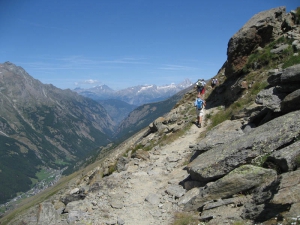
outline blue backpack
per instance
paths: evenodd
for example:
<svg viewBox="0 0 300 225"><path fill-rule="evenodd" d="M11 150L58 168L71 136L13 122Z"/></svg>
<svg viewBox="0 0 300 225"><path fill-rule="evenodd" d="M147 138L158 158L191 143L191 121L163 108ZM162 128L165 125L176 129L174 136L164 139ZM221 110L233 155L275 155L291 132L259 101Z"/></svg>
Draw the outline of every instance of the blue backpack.
<svg viewBox="0 0 300 225"><path fill-rule="evenodd" d="M197 98L194 104L197 108L199 110L201 110L203 107L203 100L202 100L199 98Z"/></svg>

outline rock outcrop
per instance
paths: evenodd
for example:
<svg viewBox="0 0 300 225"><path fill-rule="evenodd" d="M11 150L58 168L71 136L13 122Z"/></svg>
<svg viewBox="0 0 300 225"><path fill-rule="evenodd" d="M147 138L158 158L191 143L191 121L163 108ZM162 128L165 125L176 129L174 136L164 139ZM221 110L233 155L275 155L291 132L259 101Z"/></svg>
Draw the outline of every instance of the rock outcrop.
<svg viewBox="0 0 300 225"><path fill-rule="evenodd" d="M254 50L258 48L263 48L267 44L274 40L285 33L294 29L296 21L294 13L290 13L286 14L286 7L279 7L273 9L261 12L252 17L229 41L228 45L227 54L226 70L225 75L228 77L234 76L240 74L243 68L246 63L249 56ZM278 52L282 51L283 47L283 46L277 49L277 53Z"/></svg>

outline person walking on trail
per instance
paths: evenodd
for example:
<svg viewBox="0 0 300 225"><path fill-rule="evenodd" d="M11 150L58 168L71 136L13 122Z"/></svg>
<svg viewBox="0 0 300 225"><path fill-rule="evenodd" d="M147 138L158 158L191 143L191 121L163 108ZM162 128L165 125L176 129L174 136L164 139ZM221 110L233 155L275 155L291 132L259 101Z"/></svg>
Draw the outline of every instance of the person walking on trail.
<svg viewBox="0 0 300 225"><path fill-rule="evenodd" d="M217 78L213 78L211 82L211 87L214 88L218 83L218 79Z"/></svg>
<svg viewBox="0 0 300 225"><path fill-rule="evenodd" d="M196 109L197 120L196 125L199 128L201 128L201 124L203 119L204 113L204 109L206 105L206 101L202 98L201 99L201 94L198 93L197 97L194 103L194 105Z"/></svg>
<svg viewBox="0 0 300 225"><path fill-rule="evenodd" d="M205 83L204 79L198 79L197 83L196 81L197 93L203 95L205 94L205 89L206 81Z"/></svg>

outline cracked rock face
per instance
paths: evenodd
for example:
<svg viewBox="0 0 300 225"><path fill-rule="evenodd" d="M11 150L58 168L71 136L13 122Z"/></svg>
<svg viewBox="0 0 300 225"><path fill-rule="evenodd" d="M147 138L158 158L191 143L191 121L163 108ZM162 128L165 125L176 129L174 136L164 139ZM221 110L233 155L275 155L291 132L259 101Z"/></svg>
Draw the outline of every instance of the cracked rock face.
<svg viewBox="0 0 300 225"><path fill-rule="evenodd" d="M261 12L255 15L229 40L227 52L227 62L225 75L228 77L233 76L240 73L243 67L247 61L248 57L253 50L259 47L263 47L272 40L276 39L280 35L283 33L282 26L284 20L286 16L286 7L279 7L273 9Z"/></svg>
<svg viewBox="0 0 300 225"><path fill-rule="evenodd" d="M264 153L270 153L292 142L300 133L300 122L299 111L295 111L273 120L251 131L246 135L236 138L225 145L221 145L214 148L201 154L188 165L187 168L191 176L195 180L208 182L216 180L222 177L234 169L244 164L248 164L253 159Z"/></svg>

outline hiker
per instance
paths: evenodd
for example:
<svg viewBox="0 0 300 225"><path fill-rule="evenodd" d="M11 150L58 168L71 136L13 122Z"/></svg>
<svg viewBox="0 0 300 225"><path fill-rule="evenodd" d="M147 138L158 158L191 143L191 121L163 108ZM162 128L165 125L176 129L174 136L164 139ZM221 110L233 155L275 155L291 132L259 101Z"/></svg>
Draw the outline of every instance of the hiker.
<svg viewBox="0 0 300 225"><path fill-rule="evenodd" d="M211 87L214 88L218 83L218 79L217 78L213 78L211 82Z"/></svg>
<svg viewBox="0 0 300 225"><path fill-rule="evenodd" d="M205 83L204 79L198 79L197 83L196 81L197 93L203 95L205 94L205 89L206 81Z"/></svg>
<svg viewBox="0 0 300 225"><path fill-rule="evenodd" d="M199 92L197 96L197 97L194 103L195 108L196 106L196 111L197 119L196 126L199 128L201 128L202 119L204 114L204 109L206 105L206 101L201 98L201 94Z"/></svg>

